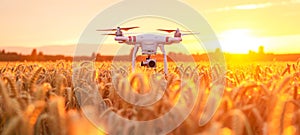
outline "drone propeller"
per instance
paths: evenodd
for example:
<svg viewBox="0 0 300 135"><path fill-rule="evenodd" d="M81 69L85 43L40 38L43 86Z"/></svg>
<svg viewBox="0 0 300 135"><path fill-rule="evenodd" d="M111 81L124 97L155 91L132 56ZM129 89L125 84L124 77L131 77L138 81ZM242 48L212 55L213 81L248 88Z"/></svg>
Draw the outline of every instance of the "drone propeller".
<svg viewBox="0 0 300 135"><path fill-rule="evenodd" d="M137 28L140 28L137 26L133 27L128 27L122 28L118 27L117 29L99 29L96 31L117 31L118 29L126 31Z"/></svg>
<svg viewBox="0 0 300 135"><path fill-rule="evenodd" d="M176 30L163 29L157 29L158 31L162 31L170 33L178 31ZM181 31L180 29L180 32L193 32L191 31Z"/></svg>
<svg viewBox="0 0 300 135"><path fill-rule="evenodd" d="M107 34L100 34L102 35L106 35L115 36L116 34L109 33Z"/></svg>
<svg viewBox="0 0 300 135"><path fill-rule="evenodd" d="M103 35L116 36L116 33L107 33L103 34L100 35ZM139 33L123 33L127 35L137 34Z"/></svg>
<svg viewBox="0 0 300 135"><path fill-rule="evenodd" d="M191 32L189 33L182 33L182 36L191 35L197 35L201 33L197 32Z"/></svg>
<svg viewBox="0 0 300 135"><path fill-rule="evenodd" d="M162 31L170 33L177 31L175 30L171 30L161 29L157 29L158 31Z"/></svg>

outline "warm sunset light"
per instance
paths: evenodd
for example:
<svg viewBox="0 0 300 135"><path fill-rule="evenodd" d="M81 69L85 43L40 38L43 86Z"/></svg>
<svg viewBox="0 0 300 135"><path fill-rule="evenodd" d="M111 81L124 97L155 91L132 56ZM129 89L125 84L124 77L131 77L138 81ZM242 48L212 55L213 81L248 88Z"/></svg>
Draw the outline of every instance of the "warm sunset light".
<svg viewBox="0 0 300 135"><path fill-rule="evenodd" d="M251 33L252 31L248 29L234 29L232 30L228 30L220 34L219 37L220 43L222 47L225 52L238 53L246 53L250 50L255 50L257 49L259 45L264 44L258 40L260 40L261 39L254 37L256 36Z"/></svg>
<svg viewBox="0 0 300 135"><path fill-rule="evenodd" d="M191 6L206 18L208 23L212 26L218 36L224 51L234 53L248 53L249 50L257 50L258 45L264 45L267 51L275 53L298 53L300 41L300 31L299 26L300 22L298 9L300 4L299 0L288 0L278 1L274 0L266 1L227 1L223 0L216 3L208 1L188 0L182 1ZM65 53L64 49L58 49L57 46L67 46L75 48L80 35L91 19L98 13L119 0L109 1L98 0L100 1L74 2L61 1L43 2L33 2L33 4L29 1L16 3L12 1L5 1L1 2L0 9L1 22L0 23L0 49L5 49L8 51L14 51L26 54L29 54L33 47L50 54L62 54L71 55L70 51ZM162 24L158 21L153 21L150 26L155 26L168 27L172 28L178 26L174 25ZM194 52L201 51L201 47L196 49L190 45L186 45ZM113 53L113 51L107 51L104 53ZM190 41L182 41L187 44ZM152 28L147 31L153 30Z"/></svg>
<svg viewBox="0 0 300 135"><path fill-rule="evenodd" d="M124 0L87 0L83 1L57 0L0 0L0 135L138 135L159 135L163 134L180 135L300 135L300 0Z"/></svg>

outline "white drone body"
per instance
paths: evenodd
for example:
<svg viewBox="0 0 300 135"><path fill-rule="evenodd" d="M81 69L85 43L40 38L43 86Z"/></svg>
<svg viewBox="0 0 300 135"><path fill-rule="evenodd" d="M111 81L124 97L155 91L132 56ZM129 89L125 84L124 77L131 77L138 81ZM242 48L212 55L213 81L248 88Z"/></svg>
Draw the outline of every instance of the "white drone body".
<svg viewBox="0 0 300 135"><path fill-rule="evenodd" d="M142 55L148 55L148 57L145 62L141 62L141 66L147 66L151 68L155 68L156 66L156 60L150 58L151 55L156 55L157 51L157 48L161 48L160 49L163 54L164 60L164 71L166 75L168 72L167 59L167 55L165 50L164 45L168 45L180 43L182 41L181 34L179 30L180 29L175 30L171 30L157 29L160 31L164 31L169 33L174 32L174 37L165 36L153 34L142 34L135 36L124 36L122 30L126 30L125 31L136 28L140 28L139 27L135 27L123 28L118 27L117 29L113 29L99 30L97 31L116 31L115 34L104 34L107 35L114 35L115 37L115 41L118 41L118 43L122 43L135 46L134 47L132 57L132 68L133 72L135 70L136 56L139 49L141 48L142 52Z"/></svg>

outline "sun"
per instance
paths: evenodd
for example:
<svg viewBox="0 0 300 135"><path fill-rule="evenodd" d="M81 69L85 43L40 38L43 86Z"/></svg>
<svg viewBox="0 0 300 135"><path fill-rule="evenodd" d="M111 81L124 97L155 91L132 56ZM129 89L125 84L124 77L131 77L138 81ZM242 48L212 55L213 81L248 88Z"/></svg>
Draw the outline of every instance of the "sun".
<svg viewBox="0 0 300 135"><path fill-rule="evenodd" d="M259 38L258 38L254 35L250 29L232 29L234 30L229 30L225 31L219 35L218 35L221 46L223 50L223 51L233 53L248 53L249 50L257 50L257 49L262 43Z"/></svg>

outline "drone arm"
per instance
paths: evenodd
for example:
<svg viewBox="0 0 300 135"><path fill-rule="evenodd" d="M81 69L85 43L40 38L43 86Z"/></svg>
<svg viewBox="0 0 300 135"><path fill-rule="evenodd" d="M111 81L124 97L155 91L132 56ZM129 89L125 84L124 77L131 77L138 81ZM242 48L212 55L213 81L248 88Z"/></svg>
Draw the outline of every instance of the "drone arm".
<svg viewBox="0 0 300 135"><path fill-rule="evenodd" d="M167 74L168 74L168 68L167 61L167 57L164 47L164 45L161 45L159 46L161 51L162 51L164 59L164 73Z"/></svg>
<svg viewBox="0 0 300 135"><path fill-rule="evenodd" d="M123 36L116 36L115 39L115 41L118 41L120 43L125 43L129 45L133 45L137 44L137 37L135 36L127 36L129 37Z"/></svg>
<svg viewBox="0 0 300 135"><path fill-rule="evenodd" d="M134 47L134 49L132 55L132 72L134 72L135 68L136 55L139 47L137 43Z"/></svg>
<svg viewBox="0 0 300 135"><path fill-rule="evenodd" d="M122 36L116 36L115 39L115 41L121 42L119 41L127 41L128 39L128 37Z"/></svg>
<svg viewBox="0 0 300 135"><path fill-rule="evenodd" d="M183 40L182 39L181 37L174 37L169 40L173 43L179 43Z"/></svg>
<svg viewBox="0 0 300 135"><path fill-rule="evenodd" d="M164 45L170 45L176 43L180 43L182 40L182 38L180 37L166 37L164 43Z"/></svg>

